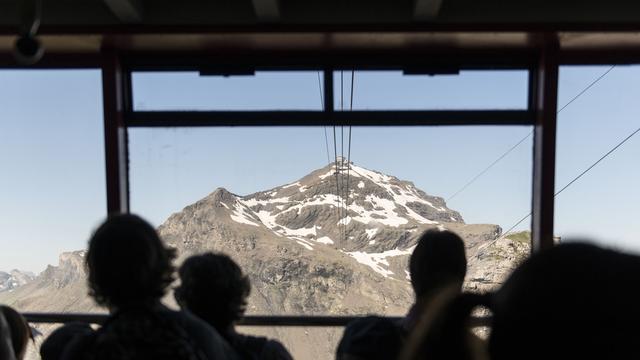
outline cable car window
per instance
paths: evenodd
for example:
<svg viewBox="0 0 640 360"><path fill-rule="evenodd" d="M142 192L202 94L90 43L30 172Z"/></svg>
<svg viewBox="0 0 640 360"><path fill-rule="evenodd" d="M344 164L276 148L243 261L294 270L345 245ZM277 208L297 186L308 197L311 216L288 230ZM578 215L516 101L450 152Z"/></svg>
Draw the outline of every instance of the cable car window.
<svg viewBox="0 0 640 360"><path fill-rule="evenodd" d="M149 110L153 111L166 110L190 110L195 111L218 110L248 110L252 111L267 110L322 110L322 104L318 96L323 78L322 72L314 71L263 71L229 74L187 71L183 72L132 72L133 104L134 110Z"/></svg>
<svg viewBox="0 0 640 360"><path fill-rule="evenodd" d="M406 73L399 71L346 71L334 71L334 109L343 111L356 110L518 110L527 109L528 99L528 70L464 70L431 75ZM349 101L352 88L356 95L353 102Z"/></svg>
<svg viewBox="0 0 640 360"><path fill-rule="evenodd" d="M640 243L637 237L640 227L637 217L640 206L640 190L637 185L640 181L640 170L637 165L640 152L640 108L637 100L640 95L640 66L566 66L560 68L559 106L557 150L555 233L559 241L568 241L572 238L598 239L602 245L636 253L640 251ZM563 109L563 104L573 104Z"/></svg>
<svg viewBox="0 0 640 360"><path fill-rule="evenodd" d="M452 230L464 238L469 265L464 287L471 291L485 291L496 287L529 252L529 222L517 222L520 214L530 212L531 194L531 128L527 126L479 127L345 127L128 128L129 177L131 210L154 223L165 242L178 250L177 266L190 255L212 250L227 253L241 266L252 281L253 290L247 308L247 315L361 315L370 313L405 316L414 300L407 265L419 235L427 229ZM0 302L12 304L22 311L81 312L101 311L87 295L82 256L91 229L104 216L104 162L99 72L90 72L95 82L91 91L62 76L63 85L72 89L61 91L51 79L39 84L38 90L49 89L36 103L48 105L24 110L47 112L28 115L54 127L51 133L27 131L25 136L51 137L59 131L66 136L51 148L32 143L41 156L64 150L73 153L55 157L72 161L69 169L54 160L37 162L40 169L51 169L52 178L36 180L57 181L55 173L65 171L54 192L56 203L82 210L81 216L71 218L86 226L73 243L41 235L65 248L46 250L51 257L67 251L59 263L36 275L38 290L0 292ZM322 77L316 71L261 78L261 73L252 78L193 76L185 81L182 73L134 73L134 106L136 110L217 110L322 109ZM299 357L312 353L321 358L333 358L341 328L282 328L277 328L277 336ZM377 99L360 93L356 81L351 99L365 108L375 107ZM6 218L18 224L33 220L33 214L5 208ZM5 189L17 187L27 194L47 187L25 187L35 179L19 177ZM213 100L199 83L222 81ZM90 108L77 123L61 110ZM91 192L78 183L84 169L91 169ZM421 108L420 99L411 99L418 105L397 105L403 109ZM57 93L68 95L70 90L74 96L67 105ZM94 217L92 207L84 207L79 198L100 209ZM172 291L163 300L176 307ZM299 341L301 330L313 345ZM85 142L90 142L96 151L84 151ZM261 333L266 329L248 328L248 332ZM70 134L78 134L78 140L69 142ZM262 85L246 86L259 78ZM11 145L16 136L2 140ZM288 84L298 84L281 91ZM95 118L95 128L88 127ZM47 213L58 213L51 207Z"/></svg>
<svg viewBox="0 0 640 360"><path fill-rule="evenodd" d="M15 307L18 311L88 312L99 311L87 294L83 257L87 242L94 227L106 217L105 177L103 121L100 70L49 71L31 70L26 71L4 70L0 73L0 180L0 227L4 230L0 242L0 303Z"/></svg>
<svg viewBox="0 0 640 360"><path fill-rule="evenodd" d="M130 128L131 208L154 223L166 241L178 249L182 257L208 250L228 253L247 271L254 283L254 291L247 311L252 314L314 315L380 313L391 315L404 315L413 299L405 265L417 238L425 229L452 229L467 239L470 259L469 288L479 290L496 285L502 276L492 269L511 267L513 257L526 257L529 251L529 222L515 222L530 211L531 185L531 138L527 139L498 164L486 170L493 161L531 131L531 127L439 127L435 128L371 127L352 127L349 143L349 128L336 128L335 144L332 127L306 127L302 128Z"/></svg>

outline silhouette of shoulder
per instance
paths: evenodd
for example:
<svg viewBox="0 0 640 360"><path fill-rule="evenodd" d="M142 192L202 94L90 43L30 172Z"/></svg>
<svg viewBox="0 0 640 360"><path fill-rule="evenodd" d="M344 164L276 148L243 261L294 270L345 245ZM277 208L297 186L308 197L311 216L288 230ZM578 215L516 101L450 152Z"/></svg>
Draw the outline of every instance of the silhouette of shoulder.
<svg viewBox="0 0 640 360"><path fill-rule="evenodd" d="M0 314L0 359L15 360L14 350L12 345L11 336L8 323L1 311Z"/></svg>
<svg viewBox="0 0 640 360"><path fill-rule="evenodd" d="M181 326L193 340L196 345L201 349L209 359L238 359L235 352L231 347L218 333L218 332L204 321L187 311L175 311L164 308L163 312Z"/></svg>
<svg viewBox="0 0 640 360"><path fill-rule="evenodd" d="M236 334L231 337L232 346L237 350L245 354L245 358L259 360L292 360L293 358L285 347L278 341L264 337L253 336L238 334Z"/></svg>
<svg viewBox="0 0 640 360"><path fill-rule="evenodd" d="M143 359L152 358L156 360L207 360L211 359L232 360L240 359L236 353L214 329L196 317L186 312L174 311L162 306L154 309L151 314L147 309L140 311L128 311L116 313L95 333L73 342L65 353L64 360L87 359L105 360L118 359Z"/></svg>

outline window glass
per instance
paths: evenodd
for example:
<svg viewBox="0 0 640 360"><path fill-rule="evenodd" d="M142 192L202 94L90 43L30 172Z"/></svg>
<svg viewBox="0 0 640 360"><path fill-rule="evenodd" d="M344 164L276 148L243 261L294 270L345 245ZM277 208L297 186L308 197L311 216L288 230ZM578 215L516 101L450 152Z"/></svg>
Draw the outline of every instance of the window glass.
<svg viewBox="0 0 640 360"><path fill-rule="evenodd" d="M413 300L407 269L407 262L417 238L426 229L452 229L466 240L470 266L466 288L482 292L498 285L519 260L527 256L529 249L529 222L520 223L505 239L500 235L531 210L531 138L526 139L500 163L470 184L470 180L507 149L531 132L530 127L360 127L352 129L350 165L339 157L349 155L348 128L336 128L336 144L333 143L333 128L306 127L302 128L175 128L130 129L131 210L147 218L158 227L165 240L177 249L181 259L207 250L228 253L246 270L254 285L248 308L249 314L334 315L377 313L391 315L405 315ZM336 151L339 158L336 177Z"/></svg>
<svg viewBox="0 0 640 360"><path fill-rule="evenodd" d="M194 71L183 72L134 72L132 76L133 104L135 110L190 110L194 111L217 110L243 110L247 111L272 110L322 110L319 94L323 77L320 71L259 71L254 74L225 76L215 75L203 75Z"/></svg>
<svg viewBox="0 0 640 360"><path fill-rule="evenodd" d="M573 103L561 111L558 118L556 185L557 193L583 173L587 171L555 198L556 210L555 232L560 241L589 240L605 246L636 252L640 251L640 241L637 236L640 232L640 225L636 217L640 209L640 170L637 165L640 154L640 135L634 135L616 149L612 150L640 127L640 107L637 100L640 95L640 66L609 66L587 67L567 66L560 69L559 103L560 107L569 102ZM592 168L587 170L610 151L613 151ZM588 87L587 91L574 100L576 95Z"/></svg>
<svg viewBox="0 0 640 360"><path fill-rule="evenodd" d="M466 70L456 74L426 75L405 74L401 71L338 71L334 73L334 106L336 110L471 110L522 110L527 109L528 97L528 70L474 71ZM351 98L352 81L354 93L353 102Z"/></svg>
<svg viewBox="0 0 640 360"><path fill-rule="evenodd" d="M105 178L102 101L100 72L96 70L66 71L4 71L0 72L0 197L0 227L3 231L0 244L0 303L11 305L20 311L85 312L95 310L93 303L87 296L83 255L91 232L106 215Z"/></svg>
<svg viewBox="0 0 640 360"><path fill-rule="evenodd" d="M357 315L373 313L400 316L406 314L414 298L406 265L419 235L426 229L450 229L464 237L469 266L465 288L472 291L485 291L497 287L529 250L529 222L515 223L531 210L531 127L429 127L163 128L129 128L129 157L131 209L156 225L165 242L178 249L178 265L190 255L207 251L226 252L242 266L253 286L246 313L257 315ZM3 72L2 117L21 121L1 121L2 166L10 176L0 178L2 193L3 228L9 229L3 245L10 249L0 265L33 271L34 276L7 272L6 283L19 285L0 293L0 301L25 311L84 312L101 311L87 295L83 253L91 231L106 214L100 76L99 71L61 72ZM186 80L167 74L143 73L154 79L134 78L136 110L221 110L322 109L317 72L266 78L261 86L232 85L238 78L193 77ZM297 355L313 354L324 359L332 358L342 330L331 328L282 328L258 329L282 340ZM401 93L386 100L402 109L428 108L419 97L408 100ZM357 76L353 99L364 109L376 109L378 99L358 90ZM213 86L223 98L213 100L201 98L207 93L199 81L231 81ZM174 307L173 294L168 294L165 302ZM14 279L26 276L25 285ZM493 164L507 150L509 154Z"/></svg>

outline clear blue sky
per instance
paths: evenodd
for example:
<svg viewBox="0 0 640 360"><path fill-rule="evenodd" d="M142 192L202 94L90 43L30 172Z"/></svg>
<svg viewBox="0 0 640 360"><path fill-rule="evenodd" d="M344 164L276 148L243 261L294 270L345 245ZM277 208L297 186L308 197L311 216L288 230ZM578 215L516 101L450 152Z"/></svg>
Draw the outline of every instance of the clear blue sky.
<svg viewBox="0 0 640 360"><path fill-rule="evenodd" d="M48 264L56 264L59 252L84 248L91 231L106 214L100 75L98 71L0 71L0 228L0 270L17 268L40 271ZM238 194L246 194L293 181L328 163L323 127L305 128L183 128L130 130L131 208L158 226L170 215L221 186ZM532 130L528 127L451 127L405 128L353 128L352 160L359 165L410 180L429 194L447 197ZM254 77L199 77L195 74L147 74L134 76L135 106L140 109L320 109L321 105L316 72L284 74L258 74ZM556 233L563 236L586 234L610 245L640 249L640 226L637 220L640 209L639 135L557 198ZM403 77L398 73L356 73L354 109L399 109L522 108L526 102L526 77L524 73L463 73L458 76L426 77ZM558 189L640 124L640 67L618 67L559 116L557 185ZM460 212L468 223L494 223L506 229L530 211L531 143L529 139L448 205ZM561 106L606 70L607 66L562 69L559 102ZM344 93L349 94L350 73L345 73ZM338 75L335 90L340 92ZM329 142L334 137L329 127ZM527 221L519 229L529 228Z"/></svg>

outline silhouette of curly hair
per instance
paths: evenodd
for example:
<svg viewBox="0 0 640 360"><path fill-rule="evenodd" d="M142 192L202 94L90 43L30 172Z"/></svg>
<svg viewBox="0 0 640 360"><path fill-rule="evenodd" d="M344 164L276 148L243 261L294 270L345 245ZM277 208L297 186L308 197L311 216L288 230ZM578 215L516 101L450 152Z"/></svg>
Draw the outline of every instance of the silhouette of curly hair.
<svg viewBox="0 0 640 360"><path fill-rule="evenodd" d="M226 332L229 326L243 317L251 289L250 281L237 264L228 255L212 253L206 253L188 258L179 269L181 284L175 291L175 297L179 304L212 325L222 333Z"/></svg>
<svg viewBox="0 0 640 360"><path fill-rule="evenodd" d="M174 268L172 262L175 256L175 251L164 246L154 228L139 216L128 214L110 216L95 232L90 240L86 260L88 271L89 292L98 304L112 308L120 308L133 305L140 305L157 301L165 294L166 290L173 281Z"/></svg>

